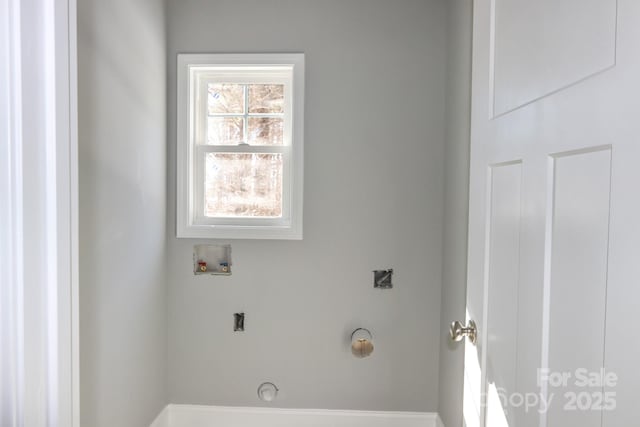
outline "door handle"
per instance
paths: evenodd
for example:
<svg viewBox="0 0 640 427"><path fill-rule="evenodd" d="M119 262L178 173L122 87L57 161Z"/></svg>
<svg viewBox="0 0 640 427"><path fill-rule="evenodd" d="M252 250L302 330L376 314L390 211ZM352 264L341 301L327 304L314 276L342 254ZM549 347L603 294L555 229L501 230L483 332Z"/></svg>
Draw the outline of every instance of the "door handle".
<svg viewBox="0 0 640 427"><path fill-rule="evenodd" d="M470 319L466 328L460 321L455 321L451 323L450 330L450 336L453 342L457 342L461 341L466 336L473 345L475 345L477 341L477 330L476 323Z"/></svg>

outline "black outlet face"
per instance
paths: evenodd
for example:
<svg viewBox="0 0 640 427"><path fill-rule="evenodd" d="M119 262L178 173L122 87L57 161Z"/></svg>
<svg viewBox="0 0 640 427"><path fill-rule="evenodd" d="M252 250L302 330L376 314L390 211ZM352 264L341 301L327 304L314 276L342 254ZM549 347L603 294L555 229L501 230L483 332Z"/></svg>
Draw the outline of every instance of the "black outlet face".
<svg viewBox="0 0 640 427"><path fill-rule="evenodd" d="M234 331L238 332L240 331L244 331L244 326L245 314L243 313L235 313L234 316Z"/></svg>

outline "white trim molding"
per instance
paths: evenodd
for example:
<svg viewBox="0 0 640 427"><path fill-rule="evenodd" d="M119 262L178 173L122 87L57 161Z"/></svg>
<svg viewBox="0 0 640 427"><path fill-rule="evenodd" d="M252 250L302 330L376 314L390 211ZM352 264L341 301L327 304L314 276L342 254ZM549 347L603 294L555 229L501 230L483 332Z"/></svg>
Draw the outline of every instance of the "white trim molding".
<svg viewBox="0 0 640 427"><path fill-rule="evenodd" d="M76 77L75 0L0 0L0 207L0 317L0 342L3 350L0 375L1 380L0 424L7 427L41 425L77 427L79 423L78 360L77 190Z"/></svg>
<svg viewBox="0 0 640 427"><path fill-rule="evenodd" d="M209 427L214 426L237 427L310 427L324 426L339 427L444 427L437 413L412 412L370 411L340 410L294 409L247 407L229 407L169 404L161 413L150 427Z"/></svg>
<svg viewBox="0 0 640 427"><path fill-rule="evenodd" d="M170 427L169 422L169 411L171 406L173 406L174 405L169 405L164 408L152 423L149 427Z"/></svg>

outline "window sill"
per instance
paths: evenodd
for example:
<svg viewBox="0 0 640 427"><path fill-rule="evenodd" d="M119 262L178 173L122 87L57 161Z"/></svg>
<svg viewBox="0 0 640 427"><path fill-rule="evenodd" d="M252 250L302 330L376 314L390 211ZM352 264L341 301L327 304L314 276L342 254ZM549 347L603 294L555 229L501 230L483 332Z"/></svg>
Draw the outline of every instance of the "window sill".
<svg viewBox="0 0 640 427"><path fill-rule="evenodd" d="M198 238L221 239L260 239L283 240L303 240L302 229L302 224L294 226L284 226L280 227L274 226L232 226L210 225L192 225L178 226L177 234L177 238Z"/></svg>

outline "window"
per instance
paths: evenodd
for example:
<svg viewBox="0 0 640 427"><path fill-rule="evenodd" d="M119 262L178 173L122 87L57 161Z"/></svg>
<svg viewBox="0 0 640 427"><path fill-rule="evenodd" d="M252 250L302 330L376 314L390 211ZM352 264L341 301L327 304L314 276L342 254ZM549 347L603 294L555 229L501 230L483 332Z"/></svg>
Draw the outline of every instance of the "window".
<svg viewBox="0 0 640 427"><path fill-rule="evenodd" d="M182 54L178 56L177 203L177 237L295 239L302 239L302 209L304 56L300 54L210 54L202 55Z"/></svg>

